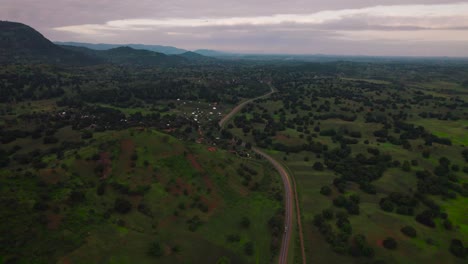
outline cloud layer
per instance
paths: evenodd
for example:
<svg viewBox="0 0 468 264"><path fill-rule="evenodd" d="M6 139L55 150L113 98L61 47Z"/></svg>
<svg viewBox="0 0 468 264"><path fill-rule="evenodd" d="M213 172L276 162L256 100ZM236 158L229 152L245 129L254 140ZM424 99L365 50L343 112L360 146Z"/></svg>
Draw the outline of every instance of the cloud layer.
<svg viewBox="0 0 468 264"><path fill-rule="evenodd" d="M95 14L83 13L90 7L83 2L63 0L79 14L72 13L69 18L53 16L43 20L53 24L45 28L46 35L58 40L68 40L98 42L160 44L173 45L189 49L208 48L235 51L267 53L319 53L342 54L397 55L429 55L468 56L468 2L417 0L413 0L411 4L398 0L378 1L379 5L374 5L377 1L365 0L343 1L336 0L320 1L305 1L299 0L290 2L269 0L248 1L244 0L231 2L208 0L190 1L186 0L158 1L141 0L130 6L129 1L113 0L95 0L91 5L96 8ZM14 3L5 6L15 13Z"/></svg>

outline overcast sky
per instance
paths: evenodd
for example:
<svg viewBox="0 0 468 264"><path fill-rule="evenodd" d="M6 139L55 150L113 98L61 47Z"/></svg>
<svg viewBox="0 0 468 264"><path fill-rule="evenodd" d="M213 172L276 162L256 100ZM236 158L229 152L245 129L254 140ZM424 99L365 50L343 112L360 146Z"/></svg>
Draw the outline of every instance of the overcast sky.
<svg viewBox="0 0 468 264"><path fill-rule="evenodd" d="M30 25L53 41L73 41L97 43L135 43L169 45L192 50L202 48L238 52L261 53L364 55L454 56L468 56L468 1L438 0L241 0L232 1L210 0L19 0L0 0L0 20L18 21Z"/></svg>

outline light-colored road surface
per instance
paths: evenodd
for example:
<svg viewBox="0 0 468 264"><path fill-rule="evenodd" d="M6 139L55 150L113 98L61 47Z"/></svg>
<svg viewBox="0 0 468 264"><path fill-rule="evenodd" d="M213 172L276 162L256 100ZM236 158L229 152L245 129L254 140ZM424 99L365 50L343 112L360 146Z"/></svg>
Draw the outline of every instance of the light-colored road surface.
<svg viewBox="0 0 468 264"><path fill-rule="evenodd" d="M272 164L281 176L284 185L285 193L284 197L285 203L285 211L284 230L279 256L279 264L288 264L288 255L293 229L293 217L294 199L296 202L297 221L299 230L299 234L302 257L303 264L306 264L305 253L305 249L303 240L301 220L300 215L300 211L296 189L294 178L291 178L287 171L282 165L273 158L261 150L253 146L252 150L263 157ZM261 96L243 102L234 108L225 116L218 123L222 129L228 120L229 120L246 105L258 99L267 97L276 91L274 89L270 84L271 92Z"/></svg>
<svg viewBox="0 0 468 264"><path fill-rule="evenodd" d="M218 124L219 124L220 127L223 127L228 120L230 119L246 105L258 99L264 98L269 96L270 95L275 92L275 91L271 85L270 84L271 91L268 93L258 97L251 99L248 100L241 103L235 107L226 115L220 120Z"/></svg>

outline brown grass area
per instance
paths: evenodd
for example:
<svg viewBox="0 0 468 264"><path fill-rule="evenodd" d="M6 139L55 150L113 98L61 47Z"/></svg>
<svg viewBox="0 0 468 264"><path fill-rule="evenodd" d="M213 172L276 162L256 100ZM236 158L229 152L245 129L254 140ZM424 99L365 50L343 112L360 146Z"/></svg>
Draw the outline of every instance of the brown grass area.
<svg viewBox="0 0 468 264"><path fill-rule="evenodd" d="M60 225L62 221L63 217L62 215L52 213L48 213L47 215L48 225L47 223L47 228L50 230L57 230Z"/></svg>
<svg viewBox="0 0 468 264"><path fill-rule="evenodd" d="M200 200L208 207L208 211L207 213L208 215L212 214L217 207L218 207L221 200L216 197L211 198L213 199L208 199L207 197L203 196L201 196Z"/></svg>
<svg viewBox="0 0 468 264"><path fill-rule="evenodd" d="M39 175L40 178L45 182L49 184L56 184L62 179L65 177L65 172L63 169L59 168L48 168L40 170Z"/></svg>
<svg viewBox="0 0 468 264"><path fill-rule="evenodd" d="M108 177L112 171L112 162L110 158L110 153L106 152L102 152L104 153L100 153L100 158L98 162L100 164L102 164L104 169L103 170L101 177L101 179L105 179L108 178Z"/></svg>
<svg viewBox="0 0 468 264"><path fill-rule="evenodd" d="M123 166L124 171L127 171L131 169L131 156L135 150L135 143L130 139L125 139L121 141L121 149L119 157L119 164L122 164Z"/></svg>
<svg viewBox="0 0 468 264"><path fill-rule="evenodd" d="M168 226L177 219L177 217L173 215L169 216L161 220L158 225L159 228L164 228Z"/></svg>

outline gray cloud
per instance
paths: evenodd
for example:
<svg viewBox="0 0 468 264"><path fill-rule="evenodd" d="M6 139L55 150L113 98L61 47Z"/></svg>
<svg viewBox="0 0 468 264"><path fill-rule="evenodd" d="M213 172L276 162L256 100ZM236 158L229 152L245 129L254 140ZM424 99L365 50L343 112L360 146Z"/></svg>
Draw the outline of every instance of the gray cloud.
<svg viewBox="0 0 468 264"><path fill-rule="evenodd" d="M273 0L249 0L227 1L205 0L141 0L137 1L115 0L78 1L74 0L2 0L0 19L23 22L34 27L53 40L67 40L92 42L157 44L172 45L188 49L207 48L235 51L274 53L316 53L390 55L435 55L468 56L468 13L452 3L468 3L468 1L418 0L403 1L399 0L355 0L351 1L335 0L322 1L314 0L281 1ZM453 4L444 8L432 8L434 4ZM280 19L280 14L289 14L290 18ZM318 20L328 16L332 17L323 21ZM428 8L427 12L420 11Z"/></svg>

